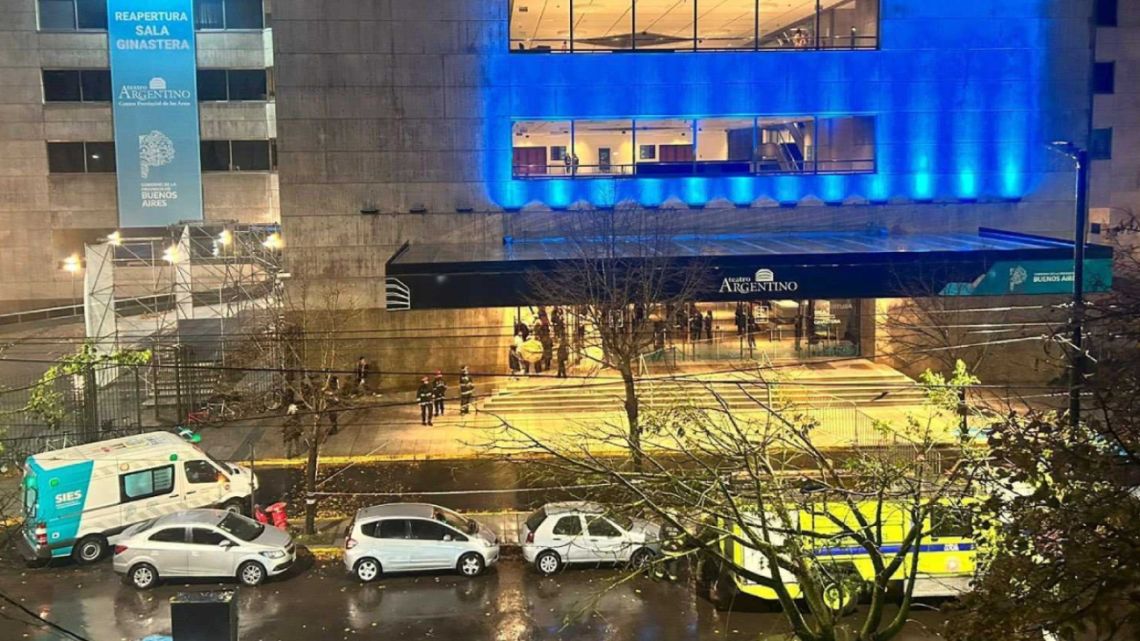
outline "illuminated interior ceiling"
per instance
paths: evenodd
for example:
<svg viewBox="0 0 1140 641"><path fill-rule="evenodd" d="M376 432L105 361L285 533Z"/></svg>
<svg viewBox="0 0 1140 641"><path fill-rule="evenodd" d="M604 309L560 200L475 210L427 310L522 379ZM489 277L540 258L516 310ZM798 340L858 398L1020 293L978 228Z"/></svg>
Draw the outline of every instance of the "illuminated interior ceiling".
<svg viewBox="0 0 1140 641"><path fill-rule="evenodd" d="M645 0L644 0L637 0L637 46L665 47L673 43L692 42L695 6L699 26L699 37L703 40L737 42L736 46L752 46L755 26L755 0ZM630 27L633 21L631 0L574 0L574 36L576 45L583 44L599 48L630 49ZM548 46L557 51L570 37L569 18L570 0L515 0L512 4L512 40L525 42L528 47ZM761 37L788 28L811 18L815 10L816 0L760 0ZM844 2L832 0L821 3L824 9Z"/></svg>

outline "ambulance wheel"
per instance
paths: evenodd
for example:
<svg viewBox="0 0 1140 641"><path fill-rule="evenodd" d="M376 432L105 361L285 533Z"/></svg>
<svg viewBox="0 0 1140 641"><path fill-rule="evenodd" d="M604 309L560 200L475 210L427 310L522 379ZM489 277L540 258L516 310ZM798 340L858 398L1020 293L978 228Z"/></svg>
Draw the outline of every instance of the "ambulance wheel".
<svg viewBox="0 0 1140 641"><path fill-rule="evenodd" d="M90 535L80 540L73 550L72 556L76 563L84 565L91 564L97 562L105 556L108 548L108 543L106 539L100 535Z"/></svg>
<svg viewBox="0 0 1140 641"><path fill-rule="evenodd" d="M225 511L241 515L246 515L247 502L240 499L232 499L223 503L222 507Z"/></svg>
<svg viewBox="0 0 1140 641"><path fill-rule="evenodd" d="M841 572L827 579L824 584L822 593L824 605L837 615L844 616L855 612L863 587L856 573L852 572Z"/></svg>

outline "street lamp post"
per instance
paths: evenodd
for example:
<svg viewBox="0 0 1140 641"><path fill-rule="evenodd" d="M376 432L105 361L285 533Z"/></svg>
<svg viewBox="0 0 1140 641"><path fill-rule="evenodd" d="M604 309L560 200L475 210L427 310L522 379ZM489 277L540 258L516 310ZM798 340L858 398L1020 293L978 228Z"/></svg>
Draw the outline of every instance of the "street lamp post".
<svg viewBox="0 0 1140 641"><path fill-rule="evenodd" d="M1050 147L1074 160L1076 172L1076 200L1074 244L1074 277L1071 322L1071 339L1073 353L1070 366L1069 397L1069 416L1071 425L1075 427L1079 424L1081 412L1081 395L1084 383L1084 371L1083 322L1085 313L1084 284L1085 251L1087 241L1088 209L1089 157L1088 151L1080 148L1070 142L1054 142Z"/></svg>

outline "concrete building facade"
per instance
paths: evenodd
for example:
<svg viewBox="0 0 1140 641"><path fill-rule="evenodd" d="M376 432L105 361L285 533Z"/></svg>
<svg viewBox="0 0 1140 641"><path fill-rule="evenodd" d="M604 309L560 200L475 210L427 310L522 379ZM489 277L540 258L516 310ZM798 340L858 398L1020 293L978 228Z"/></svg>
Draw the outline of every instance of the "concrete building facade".
<svg viewBox="0 0 1140 641"><path fill-rule="evenodd" d="M282 216L290 260L298 269L346 281L373 310L386 305L386 263L406 244L476 248L551 235L563 210L639 206L683 221L692 235L881 231L891 236L974 233L981 227L1072 239L1073 176L1071 163L1046 148L1050 141L1088 139L1090 2L1065 0L919 2L912 0L792 2L783 14L768 0L741 0L736 21L691 3L678 15L659 2L618 0L580 4L534 0L333 1L281 0L274 4ZM374 326L469 326L504 322L492 309L413 311L371 316ZM454 367L463 357L432 357ZM790 146L800 147L790 160L779 155Z"/></svg>
<svg viewBox="0 0 1140 641"><path fill-rule="evenodd" d="M1094 221L1106 224L1120 224L1140 213L1140 7L1134 2L1120 2L1116 0L1099 0L1094 4L1097 48L1093 85L1094 112L1093 119L1096 158L1092 172L1092 201Z"/></svg>
<svg viewBox="0 0 1140 641"><path fill-rule="evenodd" d="M118 229L115 165L104 163L113 153L113 123L109 89L105 0L3 0L0 9L5 17L0 26L0 251L0 313L68 304L82 300L82 280L60 268L61 262L69 255L83 255L83 246ZM272 89L273 45L261 1L241 3L247 19L229 24L209 20L210 11L224 2L199 0L194 4L204 21L197 33L201 132L203 142L242 141L264 149L268 158L276 133L275 102ZM206 221L276 222L280 214L276 170L238 170L218 168L203 171L204 216ZM240 92L218 94L218 85L226 89L228 72L237 70L232 79L250 80L250 84L227 83Z"/></svg>

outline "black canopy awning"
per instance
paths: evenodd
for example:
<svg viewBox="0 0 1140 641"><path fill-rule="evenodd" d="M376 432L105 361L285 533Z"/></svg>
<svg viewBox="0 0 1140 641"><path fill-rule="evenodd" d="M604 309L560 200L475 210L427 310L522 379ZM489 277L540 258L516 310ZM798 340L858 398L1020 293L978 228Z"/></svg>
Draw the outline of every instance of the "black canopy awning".
<svg viewBox="0 0 1140 641"><path fill-rule="evenodd" d="M655 245L655 252L681 263L693 261L709 272L710 286L704 301L988 295L1029 294L1063 294L1073 291L1073 242L982 228L978 234L928 234L896 235L868 232L806 232L675 237ZM556 269L582 259L581 243L560 238L547 238L494 245L406 244L387 262L387 308L393 310L500 307L567 302L536 300L529 273ZM1112 248L1099 245L1086 246L1085 286L1088 293L1110 289ZM647 254L635 239L617 239L615 255L624 260Z"/></svg>

